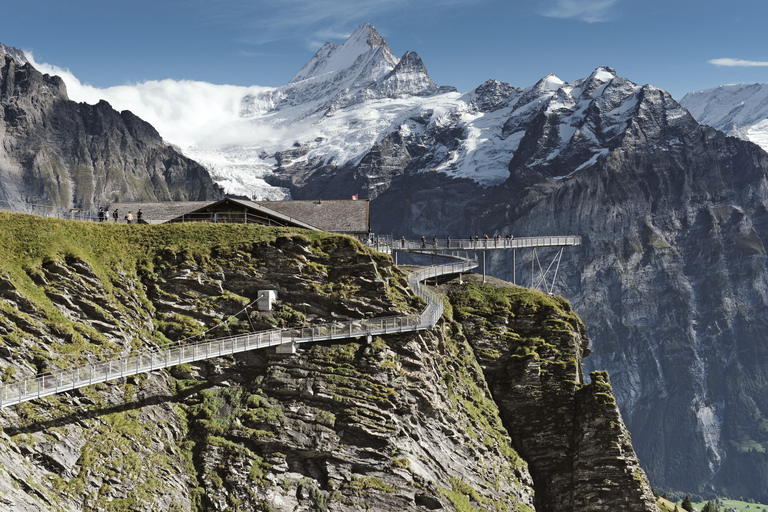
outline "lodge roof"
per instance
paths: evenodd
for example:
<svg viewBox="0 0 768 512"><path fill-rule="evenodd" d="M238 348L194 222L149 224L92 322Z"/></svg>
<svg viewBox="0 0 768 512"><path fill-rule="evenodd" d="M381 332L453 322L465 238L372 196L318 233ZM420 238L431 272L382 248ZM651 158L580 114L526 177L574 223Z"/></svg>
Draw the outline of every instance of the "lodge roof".
<svg viewBox="0 0 768 512"><path fill-rule="evenodd" d="M340 233L367 233L370 227L369 214L369 200L301 200L299 201L260 201L256 203L294 218L302 219L324 231Z"/></svg>
<svg viewBox="0 0 768 512"><path fill-rule="evenodd" d="M137 211L141 208L143 215L141 219L149 223L182 222L185 218L201 220L203 215L213 212L229 209L233 206L241 207L250 214L261 220L270 220L279 225L289 225L302 228L340 233L367 233L370 226L368 201L346 200L280 201L251 201L233 198L226 198L218 201L162 202L122 202L111 205L109 213L110 218L115 209L119 209L119 221L130 211L136 220Z"/></svg>

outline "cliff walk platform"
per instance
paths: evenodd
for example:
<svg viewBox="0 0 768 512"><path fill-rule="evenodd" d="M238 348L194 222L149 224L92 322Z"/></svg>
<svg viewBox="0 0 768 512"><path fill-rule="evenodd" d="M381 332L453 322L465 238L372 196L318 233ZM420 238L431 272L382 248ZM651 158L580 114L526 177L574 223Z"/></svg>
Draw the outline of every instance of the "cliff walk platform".
<svg viewBox="0 0 768 512"><path fill-rule="evenodd" d="M449 247L446 240L443 246L422 247L421 241L399 241L400 247L391 247L395 254L399 251L442 256L456 261L452 263L424 267L408 274L408 282L413 291L426 302L426 306L420 313L387 317L359 319L292 328L267 330L160 348L152 348L134 352L106 361L61 370L36 377L0 385L0 408L100 383L183 364L275 346L278 353L294 353L298 344L343 339L366 337L369 341L375 336L403 333L433 329L444 312L443 299L423 284L427 279L466 272L479 266L477 258L471 258L466 254L476 251L545 247L561 247L580 244L580 237L537 237L511 240L506 246L493 245L489 246L473 246L474 240L458 240ZM459 251L466 253L461 257Z"/></svg>
<svg viewBox="0 0 768 512"><path fill-rule="evenodd" d="M459 260L468 259L470 254L475 255L481 255L483 283L486 279L486 256L488 252L508 251L512 257L512 283L517 285L517 250L531 249L531 288L541 288L551 294L565 247L581 245L581 237L576 235L558 236L483 238L478 237L465 239L437 238L428 239L425 237L418 241L402 239L393 241L387 248L392 253L395 264L398 264L398 252L432 256L434 265L437 257L451 258ZM557 250L548 265L542 265L537 249L552 248ZM550 285L547 285L547 276L550 272L554 274ZM534 277L537 269L539 273L539 278Z"/></svg>

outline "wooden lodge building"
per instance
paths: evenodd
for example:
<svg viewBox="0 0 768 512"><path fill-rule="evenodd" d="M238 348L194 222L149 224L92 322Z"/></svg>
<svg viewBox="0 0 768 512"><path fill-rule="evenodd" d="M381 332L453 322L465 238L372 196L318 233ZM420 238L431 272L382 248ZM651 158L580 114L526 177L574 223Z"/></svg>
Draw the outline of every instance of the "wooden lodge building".
<svg viewBox="0 0 768 512"><path fill-rule="evenodd" d="M109 208L107 222L125 222L125 217L130 211L134 222L157 224L173 222L204 222L249 223L273 226L286 226L358 236L367 235L370 231L370 213L368 200L323 200L301 201L253 201L231 198L227 198L217 201L163 202L121 202L112 204ZM140 209L142 213L140 221L137 217Z"/></svg>

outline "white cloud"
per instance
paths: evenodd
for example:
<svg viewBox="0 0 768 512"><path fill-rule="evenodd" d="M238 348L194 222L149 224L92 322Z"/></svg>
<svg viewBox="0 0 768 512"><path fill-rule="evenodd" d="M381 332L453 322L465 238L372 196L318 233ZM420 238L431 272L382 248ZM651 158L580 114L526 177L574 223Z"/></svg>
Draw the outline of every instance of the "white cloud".
<svg viewBox="0 0 768 512"><path fill-rule="evenodd" d="M768 66L768 61L753 61L737 59L727 58L710 59L708 63L718 66L735 67L763 67Z"/></svg>
<svg viewBox="0 0 768 512"><path fill-rule="evenodd" d="M565 19L575 19L587 22L602 22L612 20L612 9L620 0L555 0L553 5L550 1L550 5L543 8L539 12L542 16Z"/></svg>
<svg viewBox="0 0 768 512"><path fill-rule="evenodd" d="M154 126L166 141L178 145L183 149L191 147L214 147L228 144L239 145L261 145L280 138L282 131L263 126L258 126L240 117L241 100L247 95L255 95L271 89L257 86L248 87L210 84L206 82L165 80L146 82L100 89L80 82L69 70L36 61L31 53L27 52L27 57L35 68L44 73L59 75L65 82L69 98L74 101L94 104L103 99L118 111L128 110Z"/></svg>

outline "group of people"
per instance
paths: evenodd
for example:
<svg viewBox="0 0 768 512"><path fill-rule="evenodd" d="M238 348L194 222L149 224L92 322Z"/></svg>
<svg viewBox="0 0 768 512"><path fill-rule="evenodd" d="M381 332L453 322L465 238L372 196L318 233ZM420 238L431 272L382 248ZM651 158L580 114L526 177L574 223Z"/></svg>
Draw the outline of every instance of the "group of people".
<svg viewBox="0 0 768 512"><path fill-rule="evenodd" d="M98 213L98 222L108 222L110 217L109 207L100 207ZM129 212L123 217L127 224L132 225L134 217L131 211L127 211ZM117 208L113 210L111 215L115 223L117 223L119 219L119 211ZM139 209L136 216L137 222L140 223L143 218L143 213L141 209Z"/></svg>
<svg viewBox="0 0 768 512"><path fill-rule="evenodd" d="M498 248L501 243L502 239L501 234L497 234L493 236L493 246ZM514 238L512 234L509 234L503 238L504 241L503 246L509 246L511 241ZM479 239L477 235L473 236L475 237L470 236L470 240L472 241L475 248L479 247ZM489 247L490 237L486 234L484 234L484 243L483 247Z"/></svg>

